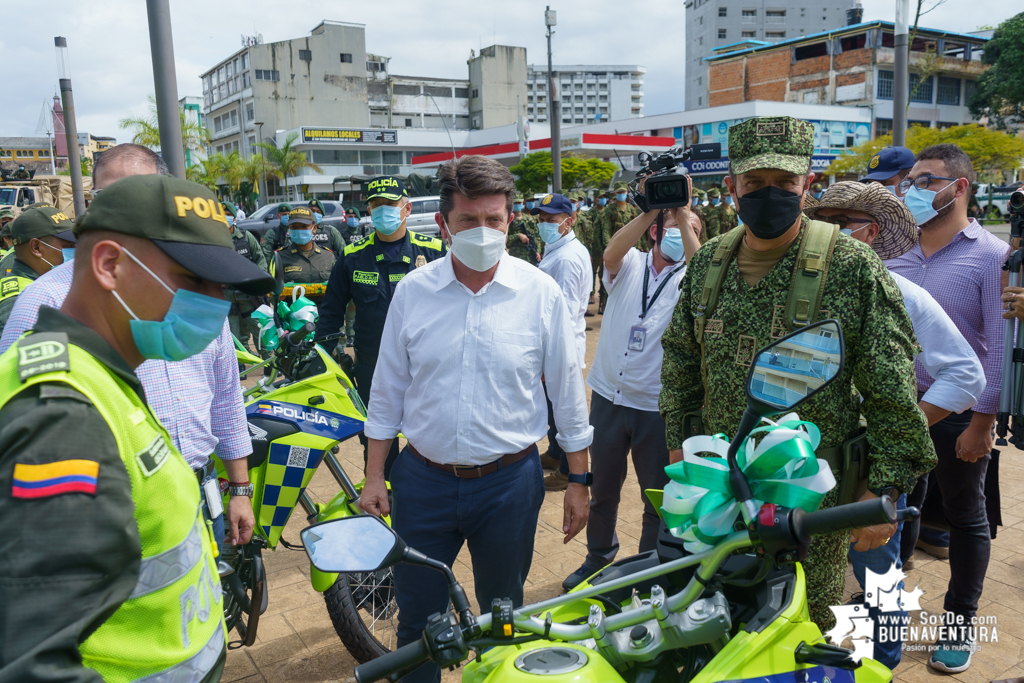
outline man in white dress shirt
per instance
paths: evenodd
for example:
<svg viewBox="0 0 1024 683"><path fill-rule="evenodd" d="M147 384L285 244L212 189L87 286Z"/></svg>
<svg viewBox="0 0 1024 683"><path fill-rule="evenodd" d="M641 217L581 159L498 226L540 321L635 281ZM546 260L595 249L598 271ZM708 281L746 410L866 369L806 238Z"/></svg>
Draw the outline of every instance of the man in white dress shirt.
<svg viewBox="0 0 1024 683"><path fill-rule="evenodd" d="M553 278L560 288L567 305L579 360L580 367L585 369L586 337L586 327L585 316L591 293L592 266L589 252L578 240L572 228L579 215L574 210L574 202L562 194L549 194L542 198L530 213L537 217L539 234L544 244L544 257L538 267ZM548 435L551 457L559 459L559 469L544 478L545 489L549 491L564 491L568 485L569 465L564 452L558 445L555 436L557 430L551 404L548 400Z"/></svg>
<svg viewBox="0 0 1024 683"><path fill-rule="evenodd" d="M517 606L523 603L523 586L530 568L539 511L544 496L537 444L548 428L542 375L550 385L559 445L567 452L572 480L565 494L563 528L566 543L585 526L588 515L588 448L592 441L581 369L567 305L557 284L534 267L508 255L504 249L515 190L511 174L499 162L478 156L465 156L446 163L440 170L440 211L435 218L451 252L409 273L397 287L385 323L365 428L370 453L360 507L374 515L392 514L392 526L410 547L451 566L465 542L471 552L477 601L486 611L494 598L510 598ZM419 638L430 614L445 611L449 599L444 575L425 567L402 564L395 566L395 584L399 613L398 644L402 646ZM390 442L400 431L409 439L390 473L394 507L389 505L383 469ZM430 662L403 679L407 681L440 681L440 669Z"/></svg>
<svg viewBox="0 0 1024 683"><path fill-rule="evenodd" d="M900 289L921 350L917 358L934 381L918 402L931 427L953 413L962 413L975 405L985 388L986 380L980 360L960 331L942 307L926 290L895 272L889 271ZM809 216L814 219L837 223L843 233L869 245L882 260L895 259L913 248L918 238L917 226L913 216L901 200L877 183L840 182L831 186ZM851 545L850 557L857 580L864 587L866 568L880 575L901 564L900 550L903 527L902 522L888 543L871 550L858 550ZM894 636L891 628L887 642L882 642L876 632L874 659L894 669L901 659L902 641ZM906 493L896 501L899 508L906 507Z"/></svg>

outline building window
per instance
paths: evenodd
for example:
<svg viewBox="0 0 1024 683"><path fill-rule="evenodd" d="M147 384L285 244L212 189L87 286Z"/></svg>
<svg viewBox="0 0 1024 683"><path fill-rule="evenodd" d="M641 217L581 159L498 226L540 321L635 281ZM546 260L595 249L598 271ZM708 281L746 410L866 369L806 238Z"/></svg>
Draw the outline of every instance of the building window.
<svg viewBox="0 0 1024 683"><path fill-rule="evenodd" d="M955 122L944 122L940 121L937 125L938 129L942 130L960 125Z"/></svg>
<svg viewBox="0 0 1024 683"><path fill-rule="evenodd" d="M859 34L857 35L844 37L840 39L841 49L844 52L864 48L866 45L866 34Z"/></svg>
<svg viewBox="0 0 1024 683"><path fill-rule="evenodd" d="M255 76L256 80L273 81L279 81L279 72L275 70L261 70L257 69L255 72Z"/></svg>
<svg viewBox="0 0 1024 683"><path fill-rule="evenodd" d="M938 77L937 104L960 105L960 79L948 77Z"/></svg>
<svg viewBox="0 0 1024 683"><path fill-rule="evenodd" d="M247 53L243 53L241 56L241 66L242 70L244 70L248 69L248 58Z"/></svg>
<svg viewBox="0 0 1024 683"><path fill-rule="evenodd" d="M352 63L352 53L340 53L340 59L341 63Z"/></svg>
<svg viewBox="0 0 1024 683"><path fill-rule="evenodd" d="M698 41L699 45L703 45L703 38L701 35L698 39Z"/></svg>
<svg viewBox="0 0 1024 683"><path fill-rule="evenodd" d="M254 121L254 108L253 103L247 103L246 108L246 117L247 121Z"/></svg>
<svg viewBox="0 0 1024 683"><path fill-rule="evenodd" d="M248 141L250 152L251 152L255 149L256 141L256 140L255 136L249 136Z"/></svg>
<svg viewBox="0 0 1024 683"><path fill-rule="evenodd" d="M934 77L930 76L926 80L921 81L919 74L911 73L908 84L912 102L925 103L931 103L934 80Z"/></svg>
<svg viewBox="0 0 1024 683"><path fill-rule="evenodd" d="M742 22L745 24L757 24L757 9L743 9L742 12Z"/></svg>
<svg viewBox="0 0 1024 683"><path fill-rule="evenodd" d="M741 37L746 38L756 38L756 31L750 30L748 31L742 31L741 33Z"/></svg>
<svg viewBox="0 0 1024 683"><path fill-rule="evenodd" d="M232 109L230 112L230 120L231 122L230 125L235 128L238 124L238 118L236 110Z"/></svg>
<svg viewBox="0 0 1024 683"><path fill-rule="evenodd" d="M221 117L214 117L214 132L220 132L222 129L222 124Z"/></svg>
<svg viewBox="0 0 1024 683"><path fill-rule="evenodd" d="M721 28L722 29L718 29L718 38L721 39L726 39L727 35L727 29Z"/></svg>
<svg viewBox="0 0 1024 683"><path fill-rule="evenodd" d="M977 88L977 82L974 80L966 80L964 84L964 103L969 104L971 99L976 92Z"/></svg>
<svg viewBox="0 0 1024 683"><path fill-rule="evenodd" d="M414 121L410 118L406 118L405 121L405 126L408 127L412 127Z"/></svg>
<svg viewBox="0 0 1024 683"><path fill-rule="evenodd" d="M472 98L476 98L480 96L479 95L478 89L472 89L471 96Z"/></svg>
<svg viewBox="0 0 1024 683"><path fill-rule="evenodd" d="M765 31L765 39L784 39L786 36L786 31Z"/></svg>
<svg viewBox="0 0 1024 683"><path fill-rule="evenodd" d="M250 77L250 73L247 71L242 74L242 85L243 89L248 88L251 84Z"/></svg>
<svg viewBox="0 0 1024 683"><path fill-rule="evenodd" d="M765 13L765 24L784 24L786 19L786 10L767 10Z"/></svg>
<svg viewBox="0 0 1024 683"><path fill-rule="evenodd" d="M727 15L727 8L725 7L719 7L718 10L718 16L721 17L726 17Z"/></svg>
<svg viewBox="0 0 1024 683"><path fill-rule="evenodd" d="M305 50L299 49L299 59L305 61L311 61L312 59L311 50Z"/></svg>
<svg viewBox="0 0 1024 683"><path fill-rule="evenodd" d="M877 95L878 99L885 99L889 100L893 99L893 81L894 71L878 70L878 88ZM891 128L891 120L890 122L890 130Z"/></svg>
<svg viewBox="0 0 1024 683"><path fill-rule="evenodd" d="M49 156L49 151L47 150L40 150L37 155L41 158L48 158Z"/></svg>
<svg viewBox="0 0 1024 683"><path fill-rule="evenodd" d="M699 96L698 99L698 106L702 106L702 96Z"/></svg>
<svg viewBox="0 0 1024 683"><path fill-rule="evenodd" d="M799 61L827 55L828 53L827 42L813 43L815 44L801 46L794 49L794 61ZM765 35L767 37L775 35L773 32L766 32Z"/></svg>

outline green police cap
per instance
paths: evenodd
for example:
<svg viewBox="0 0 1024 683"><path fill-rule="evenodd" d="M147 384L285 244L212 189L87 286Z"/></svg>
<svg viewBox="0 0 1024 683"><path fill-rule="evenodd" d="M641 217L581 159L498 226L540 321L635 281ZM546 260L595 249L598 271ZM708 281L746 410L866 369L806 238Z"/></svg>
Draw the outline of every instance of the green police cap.
<svg viewBox="0 0 1024 683"><path fill-rule="evenodd" d="M234 217L237 217L237 207L233 203L229 202L222 202L222 206L225 210L229 214Z"/></svg>
<svg viewBox="0 0 1024 683"><path fill-rule="evenodd" d="M619 190L628 191L628 186L626 181L619 180L621 181L616 181L613 185L613 190Z"/></svg>
<svg viewBox="0 0 1024 683"><path fill-rule="evenodd" d="M736 175L758 169L778 169L796 174L806 174L810 169L813 146L814 129L811 123L793 118L784 117L756 117L731 127L728 132L729 144L730 171Z"/></svg>
<svg viewBox="0 0 1024 683"><path fill-rule="evenodd" d="M74 223L66 214L53 207L34 207L24 210L21 215L10 224L10 235L12 236L14 245L24 244L35 238L40 238L52 235L71 242L77 242L73 232Z"/></svg>
<svg viewBox="0 0 1024 683"><path fill-rule="evenodd" d="M292 206L287 203L283 203L276 207L279 215L292 211Z"/></svg>
<svg viewBox="0 0 1024 683"><path fill-rule="evenodd" d="M713 187L707 191L707 198L718 198L721 196L720 191L717 187Z"/></svg>
<svg viewBox="0 0 1024 683"><path fill-rule="evenodd" d="M296 225L309 225L314 222L313 215L309 208L299 206L293 209L289 213L289 220L288 227L290 228Z"/></svg>
<svg viewBox="0 0 1024 683"><path fill-rule="evenodd" d="M313 199L306 205L310 210L317 209L321 215L326 215L326 212L324 206L321 201L317 199Z"/></svg>
<svg viewBox="0 0 1024 683"><path fill-rule="evenodd" d="M88 210L75 221L74 232L79 236L90 230L103 230L150 240L168 256L200 278L214 283L230 285L245 293L253 295L265 294L274 288L274 278L243 256L236 253L228 231L228 221L219 201L209 189L195 183L170 176L158 175L129 176L117 181L96 195Z"/></svg>
<svg viewBox="0 0 1024 683"><path fill-rule="evenodd" d="M392 201L397 201L404 197L408 196L407 192L403 183L400 179L392 176L380 176L370 180L367 186L366 201L379 197Z"/></svg>

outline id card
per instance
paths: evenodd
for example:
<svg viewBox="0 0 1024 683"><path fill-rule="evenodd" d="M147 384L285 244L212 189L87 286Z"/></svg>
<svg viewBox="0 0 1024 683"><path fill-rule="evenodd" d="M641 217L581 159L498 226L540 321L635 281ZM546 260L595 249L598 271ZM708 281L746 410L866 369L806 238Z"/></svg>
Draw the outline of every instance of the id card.
<svg viewBox="0 0 1024 683"><path fill-rule="evenodd" d="M223 514L224 511L223 500L221 495L219 483L217 478L211 478L204 483L202 487L205 495L211 519L215 519Z"/></svg>
<svg viewBox="0 0 1024 683"><path fill-rule="evenodd" d="M645 343L646 329L642 326L636 325L631 327L628 345L628 349L634 351L643 351Z"/></svg>

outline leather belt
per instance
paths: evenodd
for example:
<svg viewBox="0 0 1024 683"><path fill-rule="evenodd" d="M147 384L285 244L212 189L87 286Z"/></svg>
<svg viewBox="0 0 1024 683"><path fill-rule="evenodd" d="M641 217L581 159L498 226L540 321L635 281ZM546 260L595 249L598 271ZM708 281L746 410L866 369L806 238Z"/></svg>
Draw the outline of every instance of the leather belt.
<svg viewBox="0 0 1024 683"><path fill-rule="evenodd" d="M489 463L479 466L461 466L437 463L426 458L415 449L412 444L408 442L407 446L410 452L418 459L427 465L454 475L460 478L480 478L517 462L528 456L536 449L536 445L532 444L519 452L505 455Z"/></svg>
<svg viewBox="0 0 1024 683"><path fill-rule="evenodd" d="M209 458L204 465L193 469L193 471L196 476L200 486L206 478L215 472L215 467L213 459Z"/></svg>

